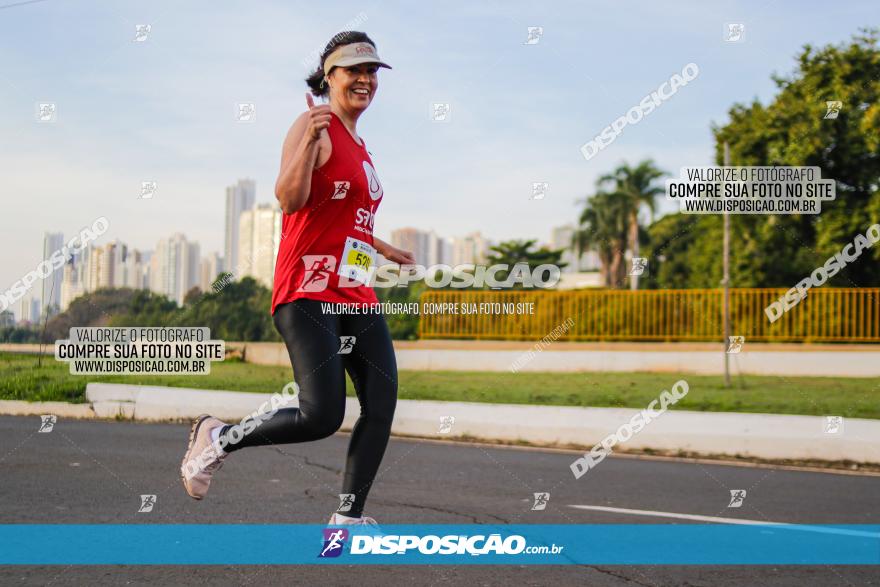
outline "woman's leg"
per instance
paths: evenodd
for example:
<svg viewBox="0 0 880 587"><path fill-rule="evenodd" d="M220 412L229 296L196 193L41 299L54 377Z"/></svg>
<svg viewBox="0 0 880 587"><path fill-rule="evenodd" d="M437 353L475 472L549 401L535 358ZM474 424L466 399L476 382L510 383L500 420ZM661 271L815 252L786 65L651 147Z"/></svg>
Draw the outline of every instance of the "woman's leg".
<svg viewBox="0 0 880 587"><path fill-rule="evenodd" d="M327 437L338 431L343 419L345 407L345 376L339 348L339 316L329 314L325 316L321 310L321 302L308 299L300 299L277 307L274 316L274 323L285 342L294 372L294 379L299 387L299 408L281 408L270 418L264 421L234 444L228 433L232 426L228 425L219 433L227 440L225 451L230 452L249 446L306 442Z"/></svg>
<svg viewBox="0 0 880 587"><path fill-rule="evenodd" d="M357 517L362 515L364 504L383 457L390 434L397 397L397 366L390 335L384 316L380 314L341 315L341 334L355 337L353 350L348 354L341 355L346 369L354 384L360 404L360 416L354 426L349 444L342 493L355 495L351 511L339 511L344 515Z"/></svg>

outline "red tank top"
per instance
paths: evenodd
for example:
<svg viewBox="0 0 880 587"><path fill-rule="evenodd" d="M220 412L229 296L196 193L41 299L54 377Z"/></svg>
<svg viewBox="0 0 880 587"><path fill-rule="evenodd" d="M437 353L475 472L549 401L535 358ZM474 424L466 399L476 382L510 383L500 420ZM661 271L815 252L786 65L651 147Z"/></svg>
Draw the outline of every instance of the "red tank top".
<svg viewBox="0 0 880 587"><path fill-rule="evenodd" d="M335 113L331 113L328 131L332 146L331 156L323 166L313 170L309 197L305 206L292 214L283 215L281 240L276 261L271 309L272 315L279 305L301 298L332 302L367 304L378 301L372 288L367 286L369 271L374 270L378 255L374 250L372 233L375 213L383 197L383 190L364 142L358 144Z"/></svg>

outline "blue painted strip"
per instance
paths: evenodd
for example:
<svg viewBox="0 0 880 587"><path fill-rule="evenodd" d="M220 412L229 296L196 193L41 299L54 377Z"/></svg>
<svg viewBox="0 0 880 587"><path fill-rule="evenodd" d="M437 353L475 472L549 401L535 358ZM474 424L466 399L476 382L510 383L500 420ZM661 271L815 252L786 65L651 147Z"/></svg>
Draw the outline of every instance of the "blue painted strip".
<svg viewBox="0 0 880 587"><path fill-rule="evenodd" d="M370 536L370 528L350 527L342 535L321 525L259 525L69 524L0 524L0 565L97 564L155 565L270 564L529 564L759 565L770 564L805 565L880 565L880 525L817 525L611 524L589 525L383 525L379 529L385 536ZM504 554L504 547L516 551L521 547L554 546L562 552L530 553L523 551ZM419 546L447 551L451 554L420 552Z"/></svg>

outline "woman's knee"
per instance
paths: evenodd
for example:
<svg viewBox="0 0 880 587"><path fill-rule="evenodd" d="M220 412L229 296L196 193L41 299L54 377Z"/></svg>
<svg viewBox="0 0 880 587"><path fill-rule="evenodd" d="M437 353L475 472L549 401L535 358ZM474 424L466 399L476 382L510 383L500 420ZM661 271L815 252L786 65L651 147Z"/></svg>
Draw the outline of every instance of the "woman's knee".
<svg viewBox="0 0 880 587"><path fill-rule="evenodd" d="M315 439L325 438L331 436L340 429L344 418L344 409L326 409L318 411L304 414L307 427L311 432Z"/></svg>

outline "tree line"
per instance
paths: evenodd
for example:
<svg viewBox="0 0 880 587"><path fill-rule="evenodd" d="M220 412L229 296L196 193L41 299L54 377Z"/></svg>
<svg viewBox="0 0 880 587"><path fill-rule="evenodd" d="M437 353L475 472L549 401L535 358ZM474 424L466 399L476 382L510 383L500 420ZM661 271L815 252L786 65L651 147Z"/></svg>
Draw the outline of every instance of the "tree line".
<svg viewBox="0 0 880 587"><path fill-rule="evenodd" d="M837 200L824 203L820 215L731 215L731 286L736 287L790 287L880 219L880 53L877 30L864 30L842 46L803 47L791 76L773 76L779 92L769 103L734 104L726 125L712 127L715 143L714 161L721 166L724 143L729 145L732 166L816 166L837 184ZM722 273L722 216L669 214L655 220L658 199L663 195L662 179L670 174L648 159L636 164L622 163L598 179L595 189L583 202L572 244L576 251L594 250L600 258L602 282L609 288L718 288ZM269 313L271 292L249 276L234 282L221 273L210 292L189 291L181 307L167 297L146 290L104 289L83 295L40 328L0 328L0 342L49 342L66 338L71 326L207 326L217 339L248 341L280 341ZM532 270L543 263L562 266L562 250L538 248L535 240L510 240L492 247L487 263L527 263ZM831 279L831 286L880 286L880 247L873 247ZM381 301L416 302L425 288L424 280L402 287L375 289ZM387 317L394 339L416 338L419 316L402 314ZM642 276L629 275L632 257L647 258L647 270ZM828 117L827 102L841 102L837 117Z"/></svg>
<svg viewBox="0 0 880 587"><path fill-rule="evenodd" d="M715 139L715 165L723 165L723 144L729 144L731 166L818 166L824 178L836 180L836 200L824 202L819 215L731 215L731 286L736 287L790 287L880 219L880 54L877 30L864 30L843 45L818 48L806 45L797 57L795 70L790 76L773 76L778 92L770 103L735 104L729 111L729 123L711 128ZM598 179L595 192L586 199L572 244L580 251L594 249L601 259L603 281L607 287L688 288L718 288L722 275L722 215L669 214L654 221L657 199L665 192L660 181L670 174L648 159L633 165L624 163ZM843 287L875 287L880 285L880 247L871 248L832 278L828 284ZM628 275L632 257L647 258L647 269L641 277ZM833 117L829 103L839 105Z"/></svg>

